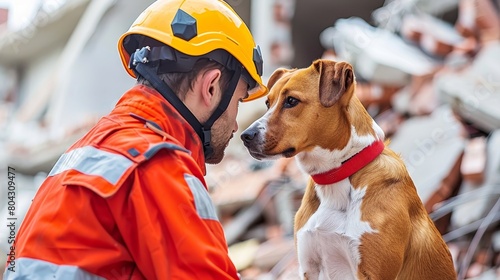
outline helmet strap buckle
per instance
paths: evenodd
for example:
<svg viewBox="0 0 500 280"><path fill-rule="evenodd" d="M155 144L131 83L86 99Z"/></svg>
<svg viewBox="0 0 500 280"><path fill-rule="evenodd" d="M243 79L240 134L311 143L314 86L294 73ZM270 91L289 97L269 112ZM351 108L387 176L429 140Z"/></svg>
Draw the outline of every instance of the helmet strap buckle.
<svg viewBox="0 0 500 280"><path fill-rule="evenodd" d="M149 62L149 57L151 50L152 49L148 46L146 46L144 47L135 51L131 57L129 64L129 68L132 69L139 63L141 63L145 64Z"/></svg>

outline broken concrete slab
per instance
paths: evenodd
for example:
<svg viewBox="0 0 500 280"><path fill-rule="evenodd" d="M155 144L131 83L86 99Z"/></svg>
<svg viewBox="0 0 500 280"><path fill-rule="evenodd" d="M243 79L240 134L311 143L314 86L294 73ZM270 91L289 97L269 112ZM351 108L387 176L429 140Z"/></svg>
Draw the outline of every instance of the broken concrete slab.
<svg viewBox="0 0 500 280"><path fill-rule="evenodd" d="M453 166L458 158L462 154L465 144L465 140L461 134L462 130L461 124L455 119L449 106L444 105L428 116L424 116L414 117L404 122L393 136L391 140L390 146L395 152L400 153L414 182L420 197L424 203L427 201Z"/></svg>
<svg viewBox="0 0 500 280"><path fill-rule="evenodd" d="M452 217L452 226L455 228L464 226L478 220L486 215L493 205L500 197L498 193L494 194L493 190L500 188L500 130L495 130L488 139L487 148L487 166L486 166L484 183L478 186L468 183L464 183L461 188L459 194L464 194L480 190L484 195L478 197L470 196L470 201L462 204L454 208L454 213Z"/></svg>

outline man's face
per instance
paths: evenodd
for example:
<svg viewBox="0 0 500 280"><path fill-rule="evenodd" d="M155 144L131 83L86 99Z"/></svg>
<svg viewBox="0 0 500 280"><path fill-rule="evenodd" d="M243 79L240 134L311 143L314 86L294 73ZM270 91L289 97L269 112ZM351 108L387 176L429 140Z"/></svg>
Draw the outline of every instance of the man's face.
<svg viewBox="0 0 500 280"><path fill-rule="evenodd" d="M247 83L240 79L227 109L214 123L211 130L211 146L213 147L214 151L212 155L206 159L206 162L212 164L216 164L221 162L224 156L224 152L234 134L238 129L238 125L236 121L239 105L242 99L246 98L248 94L247 89Z"/></svg>

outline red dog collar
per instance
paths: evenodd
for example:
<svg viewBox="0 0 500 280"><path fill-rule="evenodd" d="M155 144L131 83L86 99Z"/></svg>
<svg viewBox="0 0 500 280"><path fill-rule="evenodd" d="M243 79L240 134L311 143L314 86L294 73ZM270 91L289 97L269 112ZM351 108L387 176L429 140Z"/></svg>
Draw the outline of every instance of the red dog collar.
<svg viewBox="0 0 500 280"><path fill-rule="evenodd" d="M376 141L359 152L344 162L343 162L341 166L320 174L313 175L311 176L313 180L316 184L325 185L336 183L352 175L364 167L376 158L384 150L385 146L383 141L378 140L380 141Z"/></svg>

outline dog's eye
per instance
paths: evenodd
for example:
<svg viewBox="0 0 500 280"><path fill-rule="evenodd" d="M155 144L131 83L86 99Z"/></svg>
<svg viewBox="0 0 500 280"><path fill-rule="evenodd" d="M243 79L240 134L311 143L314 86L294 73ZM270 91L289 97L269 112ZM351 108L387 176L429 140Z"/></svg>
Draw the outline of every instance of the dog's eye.
<svg viewBox="0 0 500 280"><path fill-rule="evenodd" d="M267 101L266 99L265 104L267 107L268 110L270 107L270 103L268 99Z"/></svg>
<svg viewBox="0 0 500 280"><path fill-rule="evenodd" d="M284 107L287 108L291 108L296 106L300 101L297 99L293 97L290 96L286 98L284 103Z"/></svg>

